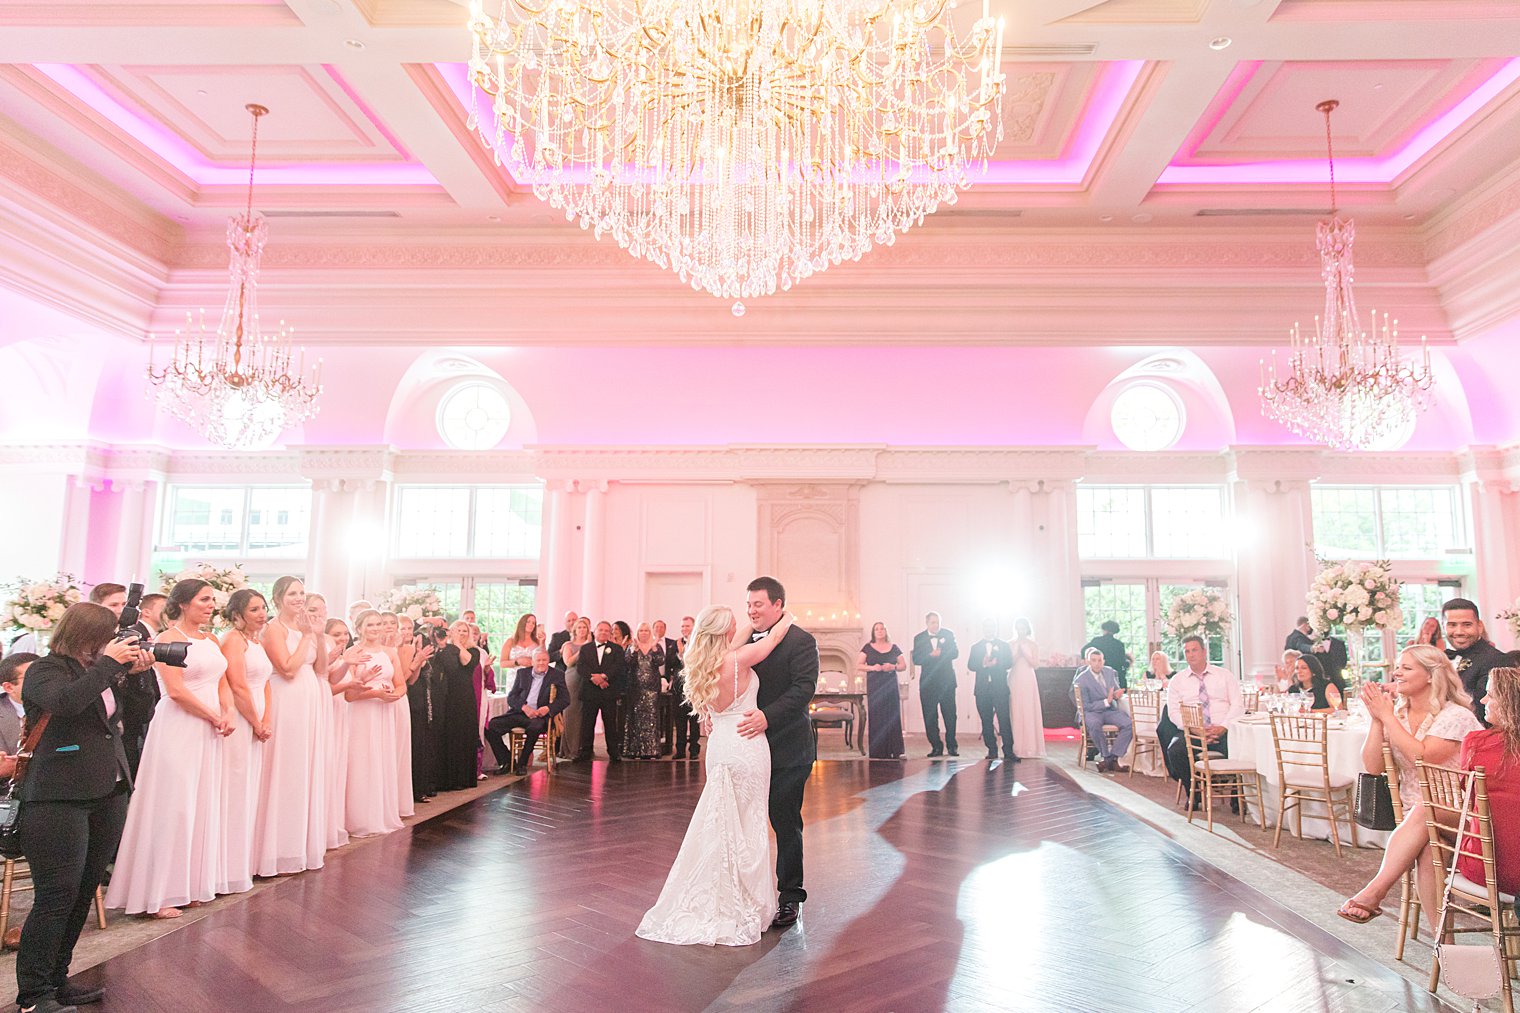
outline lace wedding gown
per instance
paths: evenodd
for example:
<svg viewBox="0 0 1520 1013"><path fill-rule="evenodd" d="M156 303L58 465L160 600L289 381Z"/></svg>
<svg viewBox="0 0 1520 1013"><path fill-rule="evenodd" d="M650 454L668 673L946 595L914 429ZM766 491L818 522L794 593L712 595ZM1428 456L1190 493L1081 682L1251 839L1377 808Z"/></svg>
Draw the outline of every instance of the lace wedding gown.
<svg viewBox="0 0 1520 1013"><path fill-rule="evenodd" d="M678 855L655 905L646 913L637 930L638 937L671 944L746 945L757 943L777 912L777 891L769 844L768 807L770 752L766 737L742 738L736 728L743 713L755 708L759 680L752 674L746 692L724 711L714 715L705 758L706 781Z"/></svg>

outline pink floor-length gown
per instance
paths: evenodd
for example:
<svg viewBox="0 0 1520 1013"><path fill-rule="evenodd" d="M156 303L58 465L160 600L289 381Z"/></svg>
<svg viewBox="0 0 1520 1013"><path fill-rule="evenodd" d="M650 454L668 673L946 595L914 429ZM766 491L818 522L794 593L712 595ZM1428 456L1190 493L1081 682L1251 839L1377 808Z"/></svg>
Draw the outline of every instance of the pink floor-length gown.
<svg viewBox="0 0 1520 1013"><path fill-rule="evenodd" d="M327 847L327 790L330 775L327 766L331 755L332 707L328 685L314 673L315 645L309 646L294 677L288 680L277 673L271 677L273 714L270 741L265 744L265 769L254 841L254 874L260 876L272 876L322 868ZM302 636L298 631L286 629L287 649L293 653Z"/></svg>
<svg viewBox="0 0 1520 1013"><path fill-rule="evenodd" d="M1040 758L1046 755L1042 710L1035 668L1016 648L1014 665L1009 680L1011 695L1011 722L1015 756L1022 758ZM1031 641L1024 641L1036 655L1037 650Z"/></svg>
<svg viewBox="0 0 1520 1013"><path fill-rule="evenodd" d="M129 915L215 899L221 846L222 738L209 722L179 706L161 686L161 696L150 725L106 901L109 908L124 908ZM218 685L227 666L216 641L210 637L190 641L183 677L186 689L211 711L219 711Z"/></svg>
<svg viewBox="0 0 1520 1013"><path fill-rule="evenodd" d="M399 699L391 705L396 714L396 727L397 741L396 756L398 772L398 815L403 819L415 816L415 803L413 789L410 701L406 695L402 695Z"/></svg>
<svg viewBox="0 0 1520 1013"><path fill-rule="evenodd" d="M220 894L239 893L251 889L253 873L253 839L263 773L264 744L253 735L253 726L238 712L234 717L234 732L222 740L221 849L216 892ZM250 642L244 655L245 677L255 713L262 720L265 708L265 692L273 667L260 643Z"/></svg>
<svg viewBox="0 0 1520 1013"><path fill-rule="evenodd" d="M398 768L395 755L398 739L396 709L391 700L364 699L350 702L348 735L345 822L354 838L388 833L401 828ZM390 688L394 670L390 657L384 652L372 653L370 664L379 668L379 672L365 679L367 688Z"/></svg>
<svg viewBox="0 0 1520 1013"><path fill-rule="evenodd" d="M331 695L332 730L331 741L332 752L327 768L330 774L328 789L328 848L340 848L350 843L345 814L345 806L349 740L350 704L343 693ZM325 689L331 694L330 684L326 680L322 680Z"/></svg>

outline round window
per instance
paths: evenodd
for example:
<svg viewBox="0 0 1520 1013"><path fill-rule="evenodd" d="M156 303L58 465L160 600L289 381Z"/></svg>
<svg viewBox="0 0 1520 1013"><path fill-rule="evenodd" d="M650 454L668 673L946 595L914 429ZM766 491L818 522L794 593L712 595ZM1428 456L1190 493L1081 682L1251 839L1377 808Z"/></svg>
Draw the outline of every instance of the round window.
<svg viewBox="0 0 1520 1013"><path fill-rule="evenodd" d="M1139 451L1159 451L1173 446L1181 436L1185 423L1184 408L1179 398L1168 388L1155 383L1135 383L1123 390L1114 401L1111 411L1111 422L1114 433L1126 447Z"/></svg>
<svg viewBox="0 0 1520 1013"><path fill-rule="evenodd" d="M465 450L480 450L493 448L505 437L511 422L510 407L504 394L494 385L474 381L458 384L443 397L438 410L437 427L440 435L450 447Z"/></svg>

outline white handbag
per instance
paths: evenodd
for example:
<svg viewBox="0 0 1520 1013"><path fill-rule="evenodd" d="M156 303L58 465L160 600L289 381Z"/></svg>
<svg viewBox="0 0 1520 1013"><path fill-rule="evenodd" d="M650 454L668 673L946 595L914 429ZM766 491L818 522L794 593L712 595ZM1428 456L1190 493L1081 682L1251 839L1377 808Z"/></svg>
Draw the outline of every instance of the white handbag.
<svg viewBox="0 0 1520 1013"><path fill-rule="evenodd" d="M1463 945L1452 943L1438 943L1434 949L1443 982L1457 995L1475 1000L1474 1013L1481 1009L1477 1001L1501 995L1507 970L1498 944L1490 943ZM1448 873L1440 907L1440 925L1445 926L1453 879L1457 875L1472 797L1475 778L1469 777L1464 796L1451 869Z"/></svg>

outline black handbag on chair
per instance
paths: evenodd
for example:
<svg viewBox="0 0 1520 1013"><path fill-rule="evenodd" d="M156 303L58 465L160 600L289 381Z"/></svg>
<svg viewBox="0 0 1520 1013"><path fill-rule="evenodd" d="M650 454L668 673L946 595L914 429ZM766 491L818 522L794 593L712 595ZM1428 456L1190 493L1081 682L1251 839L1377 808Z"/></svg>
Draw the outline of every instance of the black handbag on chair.
<svg viewBox="0 0 1520 1013"><path fill-rule="evenodd" d="M1397 825L1394 813L1390 784L1386 773L1358 773L1355 791L1355 821L1361 827L1376 831L1393 831Z"/></svg>

